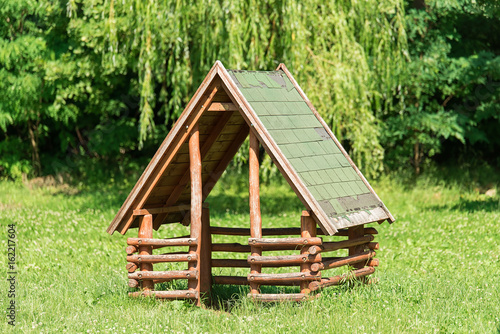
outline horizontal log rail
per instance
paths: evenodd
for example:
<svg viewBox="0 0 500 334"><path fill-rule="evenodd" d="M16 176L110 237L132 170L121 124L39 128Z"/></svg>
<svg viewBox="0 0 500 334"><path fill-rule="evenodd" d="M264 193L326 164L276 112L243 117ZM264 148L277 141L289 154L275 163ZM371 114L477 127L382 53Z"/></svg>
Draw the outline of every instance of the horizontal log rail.
<svg viewBox="0 0 500 334"><path fill-rule="evenodd" d="M137 270L138 268L137 264L129 262L128 264L127 262L126 268L129 273L131 273Z"/></svg>
<svg viewBox="0 0 500 334"><path fill-rule="evenodd" d="M133 254L137 252L138 252L138 248L135 246L127 246L126 249L126 253L129 255Z"/></svg>
<svg viewBox="0 0 500 334"><path fill-rule="evenodd" d="M372 250L379 250L379 243L377 242L369 242L367 245L368 248Z"/></svg>
<svg viewBox="0 0 500 334"><path fill-rule="evenodd" d="M370 252L366 252L361 254L344 257L323 258L322 262L318 263L314 263L310 266L312 271L317 271L335 268L356 263L364 262L366 263L377 254L371 250Z"/></svg>
<svg viewBox="0 0 500 334"><path fill-rule="evenodd" d="M322 279L320 273L314 274L307 272L300 272L298 273L294 273L272 274L250 274L247 276L249 281L257 283L263 285L274 285L275 283L294 282L309 281L318 280Z"/></svg>
<svg viewBox="0 0 500 334"><path fill-rule="evenodd" d="M210 227L211 234L222 235L246 236L250 236L250 228L241 228L219 227ZM262 235L265 236L291 235L301 235L301 228L289 227L287 228L262 228ZM368 227L364 229L365 234L378 234L378 231L374 228ZM341 229L333 236L348 236L348 229ZM317 235L324 235L326 234L319 229L317 231Z"/></svg>
<svg viewBox="0 0 500 334"><path fill-rule="evenodd" d="M372 259L368 261L367 266L374 267L378 267L379 265L379 259Z"/></svg>
<svg viewBox="0 0 500 334"><path fill-rule="evenodd" d="M260 247L268 246L272 245L273 246L293 246L316 245L322 245L322 238L316 237L310 238L249 238L248 245Z"/></svg>
<svg viewBox="0 0 500 334"><path fill-rule="evenodd" d="M198 259L197 254L170 254L168 255L133 255L127 256L127 261L134 263L153 263L174 262L180 262L197 261Z"/></svg>
<svg viewBox="0 0 500 334"><path fill-rule="evenodd" d="M198 279L198 270L184 270L182 271L137 271L133 273L129 273L128 276L129 279L187 279Z"/></svg>
<svg viewBox="0 0 500 334"><path fill-rule="evenodd" d="M127 245L138 246L152 246L157 248L171 246L193 246L197 245L197 238L185 238L163 239L141 238L127 238Z"/></svg>
<svg viewBox="0 0 500 334"><path fill-rule="evenodd" d="M268 265L285 266L296 265L306 263L320 262L322 258L321 259L321 254L314 255L302 254L298 255L274 256L248 256L248 263L255 264Z"/></svg>
<svg viewBox="0 0 500 334"><path fill-rule="evenodd" d="M244 245L237 243L213 243L212 246L212 252L226 252L247 253L251 253L251 245ZM300 250L305 245L274 245L270 244L272 245L267 245L262 247L263 251L274 251L295 250Z"/></svg>
<svg viewBox="0 0 500 334"><path fill-rule="evenodd" d="M248 293L247 297L260 302L279 302L290 301L297 302L304 301L316 298L316 296L312 296L307 294L302 293L288 294L254 294Z"/></svg>
<svg viewBox="0 0 500 334"><path fill-rule="evenodd" d="M195 290L173 290L169 291L146 291L130 292L129 295L131 297L154 297L164 299L198 299L199 293Z"/></svg>
<svg viewBox="0 0 500 334"><path fill-rule="evenodd" d="M360 269L359 269L346 274L336 276L329 278L322 278L321 281L314 281L309 284L309 288L312 292L322 288L335 285L339 285L352 280L372 274L376 270L372 267L365 267Z"/></svg>
<svg viewBox="0 0 500 334"><path fill-rule="evenodd" d="M365 236L349 240L345 240L336 242L326 242L319 246L312 246L308 249L310 254L317 254L317 253L333 251L345 248L351 247L368 243L374 239L373 235L365 235Z"/></svg>

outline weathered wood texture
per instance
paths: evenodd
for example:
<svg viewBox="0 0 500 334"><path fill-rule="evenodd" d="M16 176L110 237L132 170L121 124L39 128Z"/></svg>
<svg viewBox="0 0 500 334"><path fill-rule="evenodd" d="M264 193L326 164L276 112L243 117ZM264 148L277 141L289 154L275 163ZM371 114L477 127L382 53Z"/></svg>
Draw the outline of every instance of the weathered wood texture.
<svg viewBox="0 0 500 334"><path fill-rule="evenodd" d="M364 237L364 225L359 225L361 226L357 226L349 227L348 232L348 236L349 240L355 240ZM366 245L364 244L360 244L358 245L354 245L350 247L348 252L349 256L359 255L360 254L364 252ZM362 269L365 265L365 263L361 262L352 263L352 266L357 269Z"/></svg>
<svg viewBox="0 0 500 334"><path fill-rule="evenodd" d="M326 242L319 246L313 246L309 248L309 254L315 254L324 252L328 252L360 245L366 244L374 239L373 235L368 235L360 237L354 239L346 240L335 242Z"/></svg>
<svg viewBox="0 0 500 334"><path fill-rule="evenodd" d="M262 284L267 284L274 285L275 283L290 282L308 281L319 280L321 279L321 273L313 273L307 272L309 273L293 273L271 274L252 274L248 275L248 281L257 283Z"/></svg>
<svg viewBox="0 0 500 334"><path fill-rule="evenodd" d="M151 263L174 262L179 262L198 261L197 254L175 254L171 255L133 255L127 256L127 261L135 263Z"/></svg>
<svg viewBox="0 0 500 334"><path fill-rule="evenodd" d="M301 237L307 239L315 237L317 232L316 223L308 211L303 211L301 218ZM309 262L320 262L317 260L321 260L320 254L314 255L310 255L307 248L302 248L301 252L301 256L315 259L312 261ZM304 263L300 265L301 273L311 273L311 264L304 260ZM308 282L301 282L301 294L309 294L310 292Z"/></svg>
<svg viewBox="0 0 500 334"><path fill-rule="evenodd" d="M262 238L262 225L260 207L259 180L259 163L258 159L259 155L259 142L254 132L251 129L249 139L249 195L250 217L250 234L252 238ZM251 257L260 257L262 254L262 247L254 243L251 247ZM261 264L251 263L250 274L259 274L261 271ZM256 282L252 281L250 283L250 294L259 294L259 286Z"/></svg>
<svg viewBox="0 0 500 334"><path fill-rule="evenodd" d="M183 270L179 271L137 271L133 273L128 274L128 279L138 279L142 280L155 279L180 279L197 280L199 276L197 270Z"/></svg>
<svg viewBox="0 0 500 334"><path fill-rule="evenodd" d="M139 238L152 238L153 234L153 220L152 215L148 214L139 218L140 219L138 235ZM139 256L151 256L153 250L151 246L144 245L140 245L138 248L139 252ZM154 284L152 280L142 280L142 288L145 290L154 290ZM147 273L153 271L153 265L150 263L140 263L140 270Z"/></svg>
<svg viewBox="0 0 500 334"><path fill-rule="evenodd" d="M201 171L202 167L200 150L199 131L198 124L195 124L190 135L189 140L190 168L191 192L191 202L190 219L191 223L190 228L190 233L191 237L201 241L202 220L202 186ZM189 254L199 259L200 248L201 242L196 246L189 246ZM191 290L200 291L200 279L196 280L192 280L188 282L188 289ZM200 263L197 261L190 261L188 264L189 271L198 271L200 267ZM197 300L197 304L199 304L199 300Z"/></svg>
<svg viewBox="0 0 500 334"><path fill-rule="evenodd" d="M250 236L250 228L240 228L218 227L211 227L211 234L223 235ZM301 235L301 229L294 227L290 227L286 228L262 228L262 236L269 236L292 235ZM365 228L365 234L378 234L378 231L374 228L368 227L370 228ZM348 236L348 229L344 229L338 231L334 236ZM321 230L317 230L317 235L324 235L324 232Z"/></svg>
<svg viewBox="0 0 500 334"><path fill-rule="evenodd" d="M315 263L311 265L311 270L316 271L330 269L340 267L346 265L350 265L358 263L364 264L368 264L371 258L375 257L375 252L370 251L360 254L353 255L345 257L325 258L319 263Z"/></svg>
<svg viewBox="0 0 500 334"><path fill-rule="evenodd" d="M251 253L251 245L244 245L237 243L212 243L212 252L228 252L247 253ZM262 247L262 251L275 251L300 250L304 247L308 247L310 246L298 245L289 245L273 244L269 244Z"/></svg>
<svg viewBox="0 0 500 334"><path fill-rule="evenodd" d="M164 239L142 238L128 238L126 242L130 245L139 246L143 245L146 246L153 246L153 248L156 248L172 246L193 246L197 245L198 241L196 238L184 238Z"/></svg>
<svg viewBox="0 0 500 334"><path fill-rule="evenodd" d="M253 237L249 239L249 245L254 246L258 246L262 247L271 245L276 247L283 246L294 246L317 245L322 245L322 239L318 237L304 238L255 238Z"/></svg>

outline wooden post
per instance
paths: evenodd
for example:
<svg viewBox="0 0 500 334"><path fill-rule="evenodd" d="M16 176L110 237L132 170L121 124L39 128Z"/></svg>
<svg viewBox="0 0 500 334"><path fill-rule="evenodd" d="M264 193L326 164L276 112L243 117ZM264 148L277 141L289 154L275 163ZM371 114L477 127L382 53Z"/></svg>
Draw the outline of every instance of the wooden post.
<svg viewBox="0 0 500 334"><path fill-rule="evenodd" d="M210 224L209 209L205 207L202 212L202 221L200 241L198 248L199 264L199 286L200 298L203 297L210 298L211 284L211 264L212 260L211 255L211 241Z"/></svg>
<svg viewBox="0 0 500 334"><path fill-rule="evenodd" d="M301 238L309 238L316 237L317 233L316 228L316 224L314 220L311 216L309 211L302 211L301 222ZM300 283L301 293L307 294L310 293L309 282L305 281ZM300 265L301 273L309 273L311 270L311 263L305 263ZM300 253L309 255L307 247L303 247Z"/></svg>
<svg viewBox="0 0 500 334"><path fill-rule="evenodd" d="M360 226L349 227L348 232L348 238L349 240L359 238L364 236L364 226L362 225L358 225ZM354 247L349 247L349 256L357 255L363 253L365 249L365 245L363 243L362 245L352 246ZM352 264L353 268L358 269L364 268L365 264L365 262L360 262L358 263ZM362 282L366 282L364 275L363 277L359 277Z"/></svg>
<svg viewBox="0 0 500 334"><path fill-rule="evenodd" d="M191 193L191 208L190 213L191 217L190 232L191 238L196 238L198 241L197 245L189 247L189 254L193 254L200 255L201 245L200 245L202 230L202 169L199 138L199 128L197 123L193 128L189 141L190 167ZM188 281L188 289L193 290L200 291L200 278ZM190 271L199 270L199 255L198 260L189 262L188 265ZM196 302L198 306L202 304L199 297Z"/></svg>
<svg viewBox="0 0 500 334"><path fill-rule="evenodd" d="M149 215L140 216L138 238L152 238L153 234L153 222L152 215L148 214ZM139 255L152 255L152 246L139 246ZM142 280L142 288L145 290L154 290L154 284L152 280ZM140 263L140 271L153 271L153 263Z"/></svg>
<svg viewBox="0 0 500 334"><path fill-rule="evenodd" d="M259 163L258 159L259 147L259 143L254 131L250 131L249 142L249 196L250 218L250 232L251 238L262 238L262 226L260 206L259 183ZM251 256L262 256L262 247L256 246L251 246ZM261 273L262 266L258 264L251 264L250 271L251 274L256 274ZM259 294L259 284L250 282L250 294Z"/></svg>

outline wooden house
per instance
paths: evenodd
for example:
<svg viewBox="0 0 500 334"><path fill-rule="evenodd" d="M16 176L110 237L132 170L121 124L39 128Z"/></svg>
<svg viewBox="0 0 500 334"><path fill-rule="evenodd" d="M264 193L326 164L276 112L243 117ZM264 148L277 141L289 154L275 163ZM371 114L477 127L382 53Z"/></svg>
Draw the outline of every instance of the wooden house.
<svg viewBox="0 0 500 334"><path fill-rule="evenodd" d="M159 298L193 298L199 305L201 298L209 292L213 284L250 285L250 297L262 301L307 299L313 291L357 277L364 281L378 263L374 258L378 243L372 242L377 230L364 224L395 220L303 92L283 63L274 71L250 71L226 70L221 62L217 61L202 83L152 159L107 230L111 234L116 231L124 235L130 228L138 228L138 235L127 239L127 253L129 286L141 289L130 296L150 295ZM206 198L248 135L249 137L249 199L250 221L248 225L235 228L211 227ZM258 145L263 147L304 205L300 224L289 228L263 228L260 210ZM190 226L190 235L178 238L154 238L153 231L168 223L180 223ZM260 294L260 285L300 285L300 293L288 294ZM188 282L187 290L155 291L155 283L185 278ZM248 276L212 276L212 267L248 267ZM212 243L212 234L249 236L248 244ZM212 259L212 252L248 252L248 260ZM155 271L153 265L165 262L186 262L185 270ZM345 265L354 267L350 274L331 277L324 277L323 271ZM267 274L262 272L262 267L285 267L297 267L292 273ZM153 250L172 246L186 246L186 252L153 254ZM348 256L324 258L323 254L348 248ZM278 256L262 255L267 250L289 250L288 255ZM330 236L348 237L339 241L325 241Z"/></svg>

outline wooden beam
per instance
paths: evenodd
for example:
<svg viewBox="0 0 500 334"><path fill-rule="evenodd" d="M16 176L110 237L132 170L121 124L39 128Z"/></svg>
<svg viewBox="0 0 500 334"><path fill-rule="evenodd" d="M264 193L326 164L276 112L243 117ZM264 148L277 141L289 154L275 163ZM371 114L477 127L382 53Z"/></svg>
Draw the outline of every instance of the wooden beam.
<svg viewBox="0 0 500 334"><path fill-rule="evenodd" d="M148 214L140 217L138 236L140 238L152 238L153 232L153 225L152 227L153 222L152 215ZM141 245L137 248L139 248L139 256L148 256L152 255L152 247L145 245ZM145 290L154 290L154 284L152 280L142 280L142 288ZM140 263L140 270L145 273L153 271L153 264L149 263Z"/></svg>
<svg viewBox="0 0 500 334"><path fill-rule="evenodd" d="M117 229L122 235L127 231L134 219L132 213L133 209L142 208L165 170L169 165L182 145L186 140L192 128L201 116L207 106L206 102L210 101L220 89L220 80L214 80L218 66L214 66L197 91L180 117L177 121L145 170L108 228L107 232L111 234ZM201 93L209 91L210 85L212 85L212 90L208 96ZM196 106L201 106L199 112L192 112Z"/></svg>
<svg viewBox="0 0 500 334"><path fill-rule="evenodd" d="M197 123L193 128L189 140L190 168L191 190L191 205L190 218L191 216L190 233L191 237L200 241L202 229L202 168L199 137L199 128ZM200 279L188 282L188 289L200 292ZM189 249L189 255L196 255L199 260L200 251L201 247L197 246L191 246ZM191 271L199 270L200 266L199 261L192 261L188 263L189 269ZM197 305L200 306L201 302L199 298L197 300Z"/></svg>
<svg viewBox="0 0 500 334"><path fill-rule="evenodd" d="M212 102L209 107L208 110L209 111L238 111L239 109L234 103L216 102Z"/></svg>
<svg viewBox="0 0 500 334"><path fill-rule="evenodd" d="M209 136L205 141L203 145L200 150L201 160L203 161L210 149L222 132L227 123L233 114L232 112L227 112L229 113L224 113L212 130ZM190 180L190 171L186 170L179 182L172 191L169 196L165 204L167 207L175 204L176 203L189 182ZM159 228L166 216L166 214L159 214L156 218L154 222L154 228L157 229Z"/></svg>
<svg viewBox="0 0 500 334"><path fill-rule="evenodd" d="M199 254L198 269L199 267L199 291L200 297L205 298L210 298L211 286L212 285L211 276L212 261L211 254L211 247L210 220L209 209L207 208L202 210L202 219L200 241L197 254Z"/></svg>
<svg viewBox="0 0 500 334"><path fill-rule="evenodd" d="M364 231L364 227L365 226L361 225L359 226L349 227L348 232L348 236L349 240L354 240L364 236L365 235ZM349 247L349 256L353 256L361 254L364 252L366 246L365 244L361 244L359 245L355 245L351 247ZM366 263L360 262L356 262L358 263L353 263L352 266L356 269L360 269L364 267Z"/></svg>
<svg viewBox="0 0 500 334"><path fill-rule="evenodd" d="M311 238L316 237L317 233L316 223L311 216L309 211L303 211L301 218L301 238ZM304 262L300 267L301 273L306 273L306 274L311 272L311 263ZM309 286L308 282L301 282L300 286L301 290L301 294L310 294ZM314 255L310 255L307 248L302 248L300 252L302 256L314 257ZM316 262L322 261L319 259L319 261L311 261ZM318 258L314 259L318 260Z"/></svg>
<svg viewBox="0 0 500 334"><path fill-rule="evenodd" d="M250 131L249 148L249 195L250 217L250 234L252 238L262 238L262 224L260 206L259 179L259 163L258 159L259 155L259 141L255 135L254 131ZM255 245L251 245L251 256L258 257L262 255L262 247ZM259 264L255 264L251 263L250 274L260 274L262 266ZM250 282L250 294L259 294L259 285L254 282Z"/></svg>

